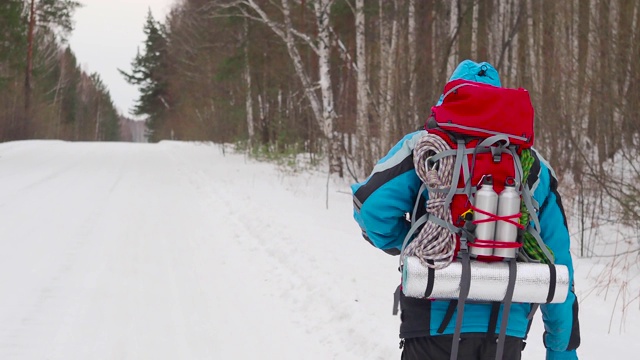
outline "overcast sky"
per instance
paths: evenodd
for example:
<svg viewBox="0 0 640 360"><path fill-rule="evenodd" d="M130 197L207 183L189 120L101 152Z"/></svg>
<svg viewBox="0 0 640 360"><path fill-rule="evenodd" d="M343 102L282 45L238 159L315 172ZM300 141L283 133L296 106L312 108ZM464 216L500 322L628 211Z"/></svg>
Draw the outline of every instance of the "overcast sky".
<svg viewBox="0 0 640 360"><path fill-rule="evenodd" d="M109 89L112 98L118 110L126 116L132 117L129 113L139 95L137 89L125 82L123 78L118 72L118 68L129 71L131 62L144 39L143 28L148 9L150 8L156 20L164 20L173 5L181 0L78 0L84 5L75 12L75 28L69 40L70 45L83 69L89 73L97 72Z"/></svg>

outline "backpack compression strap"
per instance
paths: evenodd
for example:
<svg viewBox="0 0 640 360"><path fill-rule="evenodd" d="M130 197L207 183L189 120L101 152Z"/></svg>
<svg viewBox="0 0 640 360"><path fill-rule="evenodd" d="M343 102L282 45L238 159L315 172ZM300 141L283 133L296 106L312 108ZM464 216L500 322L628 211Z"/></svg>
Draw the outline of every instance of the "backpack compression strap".
<svg viewBox="0 0 640 360"><path fill-rule="evenodd" d="M470 290L471 274L469 252L461 249L460 254L461 260L462 270L460 286L461 286L457 305L457 312L455 330L453 336L450 360L457 360L463 316L464 314L464 306Z"/></svg>
<svg viewBox="0 0 640 360"><path fill-rule="evenodd" d="M512 257L509 261L509 281L506 294L504 300L504 304L502 318L498 340L496 355L495 360L502 360L504 349L509 316L511 308L517 273L516 259Z"/></svg>

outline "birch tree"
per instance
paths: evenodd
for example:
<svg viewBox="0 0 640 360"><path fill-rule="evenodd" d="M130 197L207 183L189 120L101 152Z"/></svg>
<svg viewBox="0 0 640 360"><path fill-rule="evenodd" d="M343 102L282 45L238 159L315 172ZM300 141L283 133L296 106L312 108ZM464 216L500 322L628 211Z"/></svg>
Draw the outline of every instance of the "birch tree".
<svg viewBox="0 0 640 360"><path fill-rule="evenodd" d="M248 136L248 148L251 152L255 141L255 127L253 115L252 87L250 66L249 63L249 20L244 18L244 33L245 43L243 48L244 52L245 68L246 96L245 105Z"/></svg>
<svg viewBox="0 0 640 360"><path fill-rule="evenodd" d="M289 56L310 106L316 122L328 142L329 167L331 173L343 174L341 155L343 146L341 142L341 138L334 128L334 123L337 116L334 105L334 97L331 73L331 28L330 24L331 6L334 0L317 0L312 3L315 19L317 36L313 37L295 28L293 23L290 0L281 0L281 6L277 8L281 16L280 20L273 18L266 10L264 6L253 0L245 0L243 1L234 1L220 8L235 8L245 17L266 25L285 44ZM302 41L315 55L318 66L317 81L305 65L297 41ZM305 11L304 6L300 11ZM321 89L319 94L317 88Z"/></svg>
<svg viewBox="0 0 640 360"><path fill-rule="evenodd" d="M356 26L356 41L357 81L357 117L356 126L357 152L357 157L360 162L362 171L367 173L372 169L371 158L371 143L369 128L369 87L365 33L366 27L366 21L364 9L364 0L356 0L356 12L355 16Z"/></svg>
<svg viewBox="0 0 640 360"><path fill-rule="evenodd" d="M416 47L417 45L416 40L417 36L416 31L416 0L409 0L408 9L408 58L409 66L408 64L410 82L409 91L409 116L412 123L417 124L418 122L418 115L416 103L417 83L416 78L417 74L416 63Z"/></svg>

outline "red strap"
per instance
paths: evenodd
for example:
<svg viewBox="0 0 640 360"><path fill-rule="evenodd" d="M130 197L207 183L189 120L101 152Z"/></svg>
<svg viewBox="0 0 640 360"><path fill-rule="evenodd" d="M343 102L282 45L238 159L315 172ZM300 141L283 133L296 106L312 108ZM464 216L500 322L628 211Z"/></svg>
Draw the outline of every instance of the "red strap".
<svg viewBox="0 0 640 360"><path fill-rule="evenodd" d="M523 246L523 244L516 242L503 242L496 240L485 240L475 239L474 242L469 242L466 244L470 247L483 248L502 249L506 249L519 248Z"/></svg>
<svg viewBox="0 0 640 360"><path fill-rule="evenodd" d="M488 216L488 218L480 220L475 220L471 223L476 224L490 222L504 221L509 223L515 226L520 229L524 229L524 226L518 222L511 220L514 219L519 219L521 215L520 212L516 214L503 216L499 216L475 207L475 206L471 205L471 209L474 211L482 214Z"/></svg>

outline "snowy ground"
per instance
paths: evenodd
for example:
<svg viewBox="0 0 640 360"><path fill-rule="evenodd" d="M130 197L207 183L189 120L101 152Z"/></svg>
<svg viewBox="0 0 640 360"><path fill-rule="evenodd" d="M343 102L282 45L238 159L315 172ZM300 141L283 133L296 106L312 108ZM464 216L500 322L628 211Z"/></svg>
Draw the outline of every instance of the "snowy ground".
<svg viewBox="0 0 640 360"><path fill-rule="evenodd" d="M348 183L329 182L329 209L325 209L326 175L307 173L293 175L277 170L273 165L251 161L241 155L223 154L219 146L173 142L154 144L96 143L68 143L55 140L0 143L0 359L399 359L397 331L400 319L391 315L392 293L399 280L396 259L376 250L362 240L353 219ZM640 310L637 302L626 309L624 322L615 308L616 291L598 293L593 275L599 265L588 259L577 259L576 264L577 293L581 301L582 345L579 352L581 359L633 359L640 350ZM542 322L538 315L523 359L543 359Z"/></svg>

